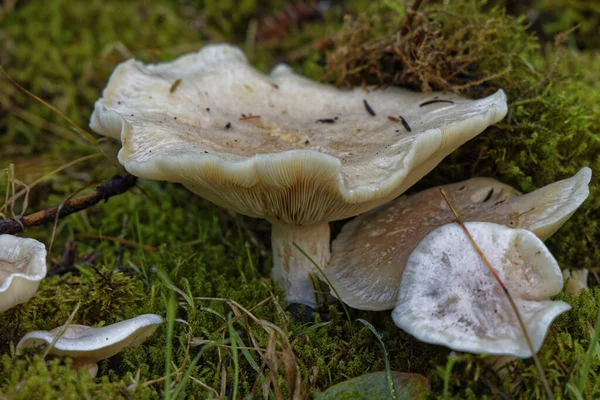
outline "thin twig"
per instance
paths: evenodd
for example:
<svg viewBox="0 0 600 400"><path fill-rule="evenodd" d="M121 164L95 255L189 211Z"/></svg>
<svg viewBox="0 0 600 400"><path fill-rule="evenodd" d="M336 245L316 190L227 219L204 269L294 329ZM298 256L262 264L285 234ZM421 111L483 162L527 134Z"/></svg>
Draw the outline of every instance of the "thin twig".
<svg viewBox="0 0 600 400"><path fill-rule="evenodd" d="M414 17L420 6L423 1L424 0L415 0L407 16L407 17L406 21L400 33L401 36L405 36L409 31L412 25Z"/></svg>
<svg viewBox="0 0 600 400"><path fill-rule="evenodd" d="M124 255L125 248L125 244L123 242L119 242L119 248L117 258L117 260L115 264L116 265L116 269L122 270L122 263ZM128 215L123 216L123 227L119 238L124 240L127 232L127 227L129 219Z"/></svg>
<svg viewBox="0 0 600 400"><path fill-rule="evenodd" d="M454 215L457 223L459 224L480 257L503 291L511 306L515 314L516 318L523 333L530 351L531 351L534 362L538 370L543 385L549 400L553 399L553 393L548 383L542 366L537 356L531 340L516 304L508 289L504 284L499 276L491 265L489 261L468 230L460 218L458 213L450 201L443 189L439 189L442 196Z"/></svg>
<svg viewBox="0 0 600 400"><path fill-rule="evenodd" d="M143 245L139 243L130 240L112 236L105 235L87 234L76 234L75 237L78 238L87 238L103 240L112 241L123 244L130 247L141 249L145 251L152 252L157 252L160 250L154 246L148 245Z"/></svg>
<svg viewBox="0 0 600 400"><path fill-rule="evenodd" d="M71 199L58 206L50 208L25 216L20 216L0 221L0 234L14 234L23 232L24 228L43 224L49 222L53 222L58 218L62 218L76 212L90 207L113 196L124 193L136 184L137 178L130 174L124 176L116 175L104 184L97 187L94 193L74 199Z"/></svg>

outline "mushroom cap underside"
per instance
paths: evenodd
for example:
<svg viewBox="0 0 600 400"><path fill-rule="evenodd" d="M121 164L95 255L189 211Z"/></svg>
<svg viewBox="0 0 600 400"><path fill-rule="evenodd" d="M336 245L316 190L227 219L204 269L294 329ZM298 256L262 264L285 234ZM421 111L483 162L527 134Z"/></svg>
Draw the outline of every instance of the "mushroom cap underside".
<svg viewBox="0 0 600 400"><path fill-rule="evenodd" d="M40 282L46 275L46 250L43 244L33 239L25 238L5 234L0 236L0 312L3 312L17 305L28 301L36 292Z"/></svg>
<svg viewBox="0 0 600 400"><path fill-rule="evenodd" d="M145 314L134 318L118 322L114 324L98 328L94 328L83 325L72 324L68 326L62 336L55 342L50 354L58 356L67 356L88 363L93 363L110 357L127 347L133 347L142 343L151 335L163 321L160 316L153 314ZM36 331L26 334L18 343L17 350L52 343L63 327L59 327L49 331Z"/></svg>
<svg viewBox="0 0 600 400"><path fill-rule="evenodd" d="M469 100L450 93L421 94L398 88L366 91L362 89L342 90L301 77L285 66L278 66L269 76L252 69L241 50L227 45L213 45L169 63L146 65L132 59L117 67L95 108L89 125L98 133L120 139L123 145L118 158L129 172L142 178L180 182L195 193L217 204L247 215L296 224L308 224L344 218L369 210L394 198L432 169L448 154L506 115L506 97L502 91L481 100Z"/></svg>

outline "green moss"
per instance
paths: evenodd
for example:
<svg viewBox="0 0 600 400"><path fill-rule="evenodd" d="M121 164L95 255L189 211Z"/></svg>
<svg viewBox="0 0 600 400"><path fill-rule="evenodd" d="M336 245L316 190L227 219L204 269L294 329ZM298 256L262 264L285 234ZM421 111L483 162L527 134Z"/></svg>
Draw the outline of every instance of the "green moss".
<svg viewBox="0 0 600 400"><path fill-rule="evenodd" d="M131 278L120 272L103 268L95 270L87 270L82 267L83 276L57 276L43 280L35 297L25 305L16 307L0 315L0 351L6 352L9 343L18 339L30 330L51 330L66 320L78 302L82 302L77 318L78 323L91 325L114 323L132 315L132 311L142 303L145 293L142 282Z"/></svg>
<svg viewBox="0 0 600 400"><path fill-rule="evenodd" d="M584 291L578 296L562 294L557 297L573 306L572 310L558 317L547 336L543 346L538 355L556 399L565 398L569 391L567 384L575 386L580 375L591 335L590 331L600 310L600 287L590 291ZM473 399L496 398L489 394L501 392L511 397L528 398L545 398L544 389L538 377L538 373L531 360L516 360L504 365L499 373L493 371L494 358L468 355L458 355L449 380L454 399ZM597 398L600 394L600 383L597 376L600 370L600 358L594 357L592 361L591 370L585 390L582 394L584 398ZM439 365L431 378L432 388L440 390L444 385L445 365ZM473 382L468 386L464 385L465 381Z"/></svg>
<svg viewBox="0 0 600 400"><path fill-rule="evenodd" d="M53 399L57 398L70 399L92 398L97 399L157 399L156 393L148 388L138 387L134 389L128 389L126 383L122 381L111 382L105 377L98 379L92 379L87 371L73 371L70 360L63 361L58 359L47 361L38 356L31 358L16 358L5 354L0 359L0 396L9 399Z"/></svg>
<svg viewBox="0 0 600 400"><path fill-rule="evenodd" d="M510 98L509 117L451 156L413 190L479 175L490 175L527 191L571 175L584 165L600 170L599 54L591 49L584 53L537 39L523 19L507 16L503 10L476 2L447 2L447 6L425 2L406 35L398 35L406 20L405 5L393 1L371 2L356 0L341 6L334 2L328 12L288 24L271 24L276 15L289 15L290 2L247 0L236 6L231 2L116 2L53 0L45 4L27 1L2 20L0 59L9 74L84 126L113 66L132 55L147 61L165 60L200 47L206 40L232 40L242 46L256 66L266 71L282 60L314 79L334 80L341 85L369 83L404 85L420 90L456 90L467 96L481 96L503 87ZM236 374L227 319L231 316L238 338L238 393L259 395L267 377L272 377L285 398L294 389L296 372L306 394L362 374L385 369L383 350L371 331L358 322L348 322L339 308L332 305L328 324L295 325L282 310L281 294L270 282L269 228L266 222L228 214L177 185L145 181L136 189L59 222L49 259L60 259L68 239L76 242L78 259L97 251L101 256L91 263L80 263L74 271L44 280L34 299L0 316L0 396L26 398L37 392L50 397L110 397L155 398L165 395L162 380L131 393L126 388L139 370L141 384L164 376L166 329L160 328L148 342L101 362L97 380L72 370L68 359L46 362L32 352L16 357L11 350L25 332L63 324L78 302L82 303L74 322L98 326L149 312L164 315L170 289L157 277L156 269L164 270L179 291L173 342L173 368L188 368L193 357L203 351L186 385L185 398L231 396ZM0 99L14 111L0 116L0 158L15 163L18 178L28 182L76 157L99 151L74 134L61 119L5 82L0 80ZM590 338L589 326L599 311L599 289L578 296L560 295L574 310L558 318L539 355L557 397L562 397L566 369L572 369L571 384L580 372ZM452 398L495 398L498 389L513 397L533 398L543 392L531 360L515 362L509 375L494 373L482 357L460 355L447 381ZM353 317L373 322L388 350L392 370L428 375L434 396L442 394L449 350L424 344L396 329L388 313L351 312ZM563 267L595 267L600 264L598 178L593 178L590 199L548 243ZM29 211L60 203L75 190L119 172L109 161L99 157L76 166L31 191ZM584 398L598 397L599 359L593 359ZM53 230L46 226L27 230L26 235L50 244ZM100 145L113 159L117 147L107 142ZM130 241L124 248L113 237ZM195 344L187 351L189 334Z"/></svg>
<svg viewBox="0 0 600 400"><path fill-rule="evenodd" d="M577 28L570 40L570 44L582 49L599 49L599 44L597 38L600 31L600 8L597 3L585 1L573 1L566 3L559 0L540 0L522 1L506 0L497 2L506 6L512 14L527 14L529 23L542 40L552 41L554 35L572 28Z"/></svg>
<svg viewBox="0 0 600 400"><path fill-rule="evenodd" d="M58 0L45 4L27 1L6 17L2 24L2 34L0 38L0 60L9 75L51 103L79 125L86 126L92 107L115 64L134 55L147 61L168 57L185 51L176 47L180 43L196 42L198 47L202 44L197 35L166 2L152 2L151 7L145 2L98 1L80 2L64 0ZM69 151L72 156L74 150L86 152L85 144L76 133L65 127L60 117L20 92L4 79L0 83L2 104L10 104L13 112L1 120L0 128L4 133L2 143L4 156L23 156L36 154L41 150Z"/></svg>
<svg viewBox="0 0 600 400"><path fill-rule="evenodd" d="M435 171L414 187L414 191L430 185L461 180L478 175L495 177L524 191L529 191L572 175L585 165L600 170L600 120L598 70L600 56L596 53L578 54L561 47L545 46L545 56L539 52L539 42L529 31L522 18L508 17L500 7L483 12L483 3L470 1L444 7L433 5L425 8L405 35L400 34L405 11L394 7L383 13L381 7L372 7L369 12L348 20L336 41L336 48L329 57L326 73L339 84L358 84L362 82L413 87L422 90L452 90L471 96L480 96L503 88L509 97L509 114L503 121L464 146L439 165ZM593 176L590 198L566 225L548 243L564 267L592 267L600 263L600 249L595 245L600 239L600 205L598 177Z"/></svg>

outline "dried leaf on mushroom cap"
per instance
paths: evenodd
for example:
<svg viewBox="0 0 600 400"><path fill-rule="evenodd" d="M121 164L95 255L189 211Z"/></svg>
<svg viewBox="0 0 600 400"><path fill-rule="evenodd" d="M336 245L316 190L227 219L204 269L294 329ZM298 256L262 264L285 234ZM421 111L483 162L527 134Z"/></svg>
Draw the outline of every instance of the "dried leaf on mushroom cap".
<svg viewBox="0 0 600 400"><path fill-rule="evenodd" d="M361 89L342 90L301 77L286 66L279 66L268 76L253 69L240 49L227 45L212 45L167 63L145 65L132 59L119 65L113 73L101 99L97 101L90 125L97 133L121 139L123 147L119 154L119 161L132 173L143 178L181 182L194 192L220 205L246 215L274 219L277 215L283 222L305 224L345 218L372 208L397 194L433 168L443 157L490 125L500 120L506 114L506 99L502 91L481 100L468 100L449 93L423 94L397 88L367 92ZM410 133L401 123L393 122L387 117L401 115L411 125ZM425 101L444 98L454 103L433 103L420 107ZM365 110L365 101L377 113L374 117ZM290 195L305 202L289 202ZM181 80L174 91L170 90L175 80Z"/></svg>
<svg viewBox="0 0 600 400"><path fill-rule="evenodd" d="M0 312L3 312L19 304L25 303L34 295L38 288L40 282L46 275L46 249L44 245L38 241L33 239L18 237L10 235L4 234L0 236Z"/></svg>
<svg viewBox="0 0 600 400"><path fill-rule="evenodd" d="M212 45L167 63L146 65L132 59L115 68L101 99L96 102L90 125L97 133L121 139L120 161L130 173L141 178L179 182L195 193L219 205L248 216L266 218L273 224L273 277L286 292L286 300L315 306L309 276L314 266L291 246L294 241L322 267L330 260L329 222L368 211L396 197L432 169L448 154L506 115L506 97L502 91L483 99L471 100L447 93L421 94L397 88L382 90L342 90L301 77L282 64L267 76L251 67L240 49L227 45Z"/></svg>
<svg viewBox="0 0 600 400"><path fill-rule="evenodd" d="M394 308L405 263L412 250L433 229L453 221L454 216L438 190L442 187L464 221L477 221L498 223L513 228L522 228L532 231L544 241L552 234L569 218L589 195L590 168L584 168L571 178L559 181L522 196L513 188L491 178L477 178L429 189L409 196L403 196L384 206L369 213L362 215L345 225L341 233L333 242L331 260L325 271L328 277L344 302L356 309L381 310Z"/></svg>
<svg viewBox="0 0 600 400"><path fill-rule="evenodd" d="M452 349L466 352L490 354L508 354L524 358L532 355L513 310L503 290L489 271L460 225L453 223L439 228L427 235L412 252L407 262L400 287L397 304L392 314L395 323L402 329L424 342L443 345ZM561 291L563 283L562 275L558 264L541 240L528 230L512 229L502 225L483 222L470 222L465 224L468 230L514 299L536 352L541 346L551 322L560 314L571 308L566 302L549 300Z"/></svg>
<svg viewBox="0 0 600 400"><path fill-rule="evenodd" d="M137 317L98 328L94 328L84 325L70 324L56 342L48 354L58 356L71 357L75 366L89 368L93 370L91 365L116 354L128 347L134 347L144 342L157 328L163 321L160 316L153 314L145 314ZM17 345L17 353L23 349L52 343L61 330L62 326L49 331L34 331L26 334Z"/></svg>

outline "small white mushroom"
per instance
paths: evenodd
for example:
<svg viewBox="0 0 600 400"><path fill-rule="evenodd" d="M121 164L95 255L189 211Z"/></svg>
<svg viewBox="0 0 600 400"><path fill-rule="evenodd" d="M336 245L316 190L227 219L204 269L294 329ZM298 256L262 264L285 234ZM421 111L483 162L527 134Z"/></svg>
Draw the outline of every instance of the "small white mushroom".
<svg viewBox="0 0 600 400"><path fill-rule="evenodd" d="M395 323L402 329L424 342L443 345L455 350L476 353L513 355L524 358L532 355L514 312L503 290L489 271L460 225L454 223L445 225L428 234L412 252L407 262L400 287L396 307L392 314ZM531 232L523 229L513 229L497 224L481 222L472 222L464 224L514 299L536 352L540 349L550 324L559 315L571 308L566 302L549 300L561 291L563 284L562 275L558 264L541 240Z"/></svg>
<svg viewBox="0 0 600 400"><path fill-rule="evenodd" d="M110 357L129 347L134 347L144 342L148 337L152 335L163 320L160 316L153 314L145 314L137 317L99 328L93 328L88 326L73 324L69 325L53 346L48 354L52 355L72 358L74 367L78 369L88 369L93 378L97 372L97 362ZM50 331L36 331L28 333L17 343L17 353L26 348L36 347L44 344L51 345L63 327L58 327Z"/></svg>
<svg viewBox="0 0 600 400"><path fill-rule="evenodd" d="M398 196L432 169L449 153L504 117L507 111L506 97L502 91L480 100L469 100L450 93L423 94L397 88L342 90L301 77L284 65L277 66L270 75L264 75L250 66L244 54L237 48L227 45L212 45L167 63L146 65L134 60L126 61L115 69L91 118L90 127L98 133L121 140L122 146L118 158L129 172L141 178L181 183L194 193L240 214L267 219L272 223L273 277L286 292L286 301L315 306L315 301L309 274L316 272L310 261L292 246L295 241L323 268L330 259L330 232L328 222L354 216L374 208Z"/></svg>
<svg viewBox="0 0 600 400"><path fill-rule="evenodd" d="M562 271L563 278L566 282L565 289L566 292L571 294L578 295L580 291L588 289L587 281L588 281L589 270L585 269L573 270L566 269Z"/></svg>
<svg viewBox="0 0 600 400"><path fill-rule="evenodd" d="M4 234L0 236L0 312L3 312L19 304L25 303L34 295L38 288L40 282L46 275L46 250L43 244L34 239L24 238Z"/></svg>
<svg viewBox="0 0 600 400"><path fill-rule="evenodd" d="M355 309L382 310L394 308L399 285L407 258L420 241L431 231L454 220L454 216L440 193L440 187L444 190L463 221L477 221L498 223L513 228L523 228L531 231L544 240L554 233L575 211L589 195L590 169L584 168L571 178L556 182L524 195L507 185L489 178L477 178L429 189L410 196L403 196L380 208L360 216L345 225L341 233L334 241L331 261L325 270L326 274L343 301Z"/></svg>

